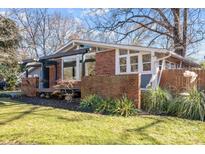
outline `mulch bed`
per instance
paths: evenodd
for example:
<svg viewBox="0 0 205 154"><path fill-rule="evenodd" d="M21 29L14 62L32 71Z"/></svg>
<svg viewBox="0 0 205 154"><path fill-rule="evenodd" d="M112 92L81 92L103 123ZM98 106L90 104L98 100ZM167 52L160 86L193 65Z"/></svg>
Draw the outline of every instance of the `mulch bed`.
<svg viewBox="0 0 205 154"><path fill-rule="evenodd" d="M74 101L70 102L69 102L65 100L53 99L49 99L37 97L32 97L20 96L22 97L11 98L11 99L23 102L27 104L39 105L52 107L57 108L72 110L76 111L80 111L79 107L80 103L80 99L78 97L78 99L76 98L72 100Z"/></svg>

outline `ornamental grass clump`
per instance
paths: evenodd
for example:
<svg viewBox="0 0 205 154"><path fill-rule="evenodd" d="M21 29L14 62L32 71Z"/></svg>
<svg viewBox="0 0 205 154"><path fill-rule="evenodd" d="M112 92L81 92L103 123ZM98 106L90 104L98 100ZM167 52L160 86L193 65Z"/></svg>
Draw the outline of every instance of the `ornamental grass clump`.
<svg viewBox="0 0 205 154"><path fill-rule="evenodd" d="M193 90L189 91L189 95L185 97L183 97L181 102L178 108L177 115L178 116L184 118L196 120L199 120L204 121L205 115L205 96L204 92L196 90L197 89L191 89Z"/></svg>
<svg viewBox="0 0 205 154"><path fill-rule="evenodd" d="M122 97L122 98L115 100L115 107L113 111L114 116L115 115L119 115L127 117L133 115L137 113L137 111L134 105L133 101L132 101L125 96Z"/></svg>
<svg viewBox="0 0 205 154"><path fill-rule="evenodd" d="M114 100L112 99L104 99L99 103L98 103L96 107L95 112L105 114L112 114L114 109L115 109L116 104Z"/></svg>
<svg viewBox="0 0 205 154"><path fill-rule="evenodd" d="M157 114L166 114L167 109L168 105L172 99L172 95L166 90L162 89L158 87L158 88L154 90L155 89L149 89L143 94L142 99L142 108L146 111L150 113Z"/></svg>
<svg viewBox="0 0 205 154"><path fill-rule="evenodd" d="M89 96L88 96L83 99L82 100L80 104L80 109L84 111L86 111L98 113L104 114L119 115L127 117L133 115L138 112L137 111L134 105L133 101L132 101L125 96L121 97L123 98L115 99L103 99L102 97L95 95L91 95Z"/></svg>
<svg viewBox="0 0 205 154"><path fill-rule="evenodd" d="M90 95L88 96L83 99L82 100L80 103L80 109L84 111L87 111L92 112L97 111L95 110L99 107L99 103L100 105L104 100L100 97L96 95Z"/></svg>

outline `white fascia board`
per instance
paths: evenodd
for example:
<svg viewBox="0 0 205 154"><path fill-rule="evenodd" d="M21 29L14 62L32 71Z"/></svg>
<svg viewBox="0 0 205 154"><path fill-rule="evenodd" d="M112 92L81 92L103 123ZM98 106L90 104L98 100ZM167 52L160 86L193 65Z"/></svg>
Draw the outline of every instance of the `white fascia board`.
<svg viewBox="0 0 205 154"><path fill-rule="evenodd" d="M73 44L73 47L76 43L78 44L82 44L91 46L95 46L104 48L121 49L132 50L136 50L142 52L148 52L152 53L153 52L160 53L171 54L172 56L182 60L186 62L192 63L196 63L194 62L179 55L178 55L172 51L166 49L154 48L144 47L140 47L129 45L117 44L105 43L92 41L84 40L72 40L64 46L59 49L54 53L56 53L63 50L63 49L72 44ZM100 51L98 52L102 52L104 51Z"/></svg>
<svg viewBox="0 0 205 154"><path fill-rule="evenodd" d="M171 52L165 49L150 48L146 47L140 47L129 45L112 44L106 43L96 42L92 41L80 40L73 40L73 42L78 43L80 43L88 45L101 47L108 48L123 49L132 50L136 50L148 52L155 52L166 53Z"/></svg>
<svg viewBox="0 0 205 154"><path fill-rule="evenodd" d="M72 44L73 46L71 48L75 45L74 44L73 40L69 42L60 48L56 50L53 54L57 53L61 51L67 47ZM69 50L69 49L68 48L68 50Z"/></svg>
<svg viewBox="0 0 205 154"><path fill-rule="evenodd" d="M153 48L145 47L140 47L129 45L116 44L106 43L97 42L93 41L81 40L73 40L71 41L62 47L60 48L56 51L53 53L56 53L63 50L64 49L68 46L72 44L73 44L73 46L77 44L82 44L90 46L95 46L105 48L109 48L122 49L133 50L137 50L147 52L152 52L167 53L171 52L171 51L164 49Z"/></svg>

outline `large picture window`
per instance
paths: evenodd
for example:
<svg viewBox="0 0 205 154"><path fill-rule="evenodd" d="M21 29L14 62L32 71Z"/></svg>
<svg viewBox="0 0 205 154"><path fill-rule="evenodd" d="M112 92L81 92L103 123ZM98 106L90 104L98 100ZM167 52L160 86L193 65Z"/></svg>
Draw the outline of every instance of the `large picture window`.
<svg viewBox="0 0 205 154"><path fill-rule="evenodd" d="M64 62L63 73L63 79L66 80L72 80L76 79L76 68L75 64L76 66L75 62Z"/></svg>

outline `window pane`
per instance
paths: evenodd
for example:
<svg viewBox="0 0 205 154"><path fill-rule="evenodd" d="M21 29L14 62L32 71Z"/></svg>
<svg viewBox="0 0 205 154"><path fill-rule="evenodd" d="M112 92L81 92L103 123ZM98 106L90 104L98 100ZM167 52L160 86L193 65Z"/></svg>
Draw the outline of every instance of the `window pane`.
<svg viewBox="0 0 205 154"><path fill-rule="evenodd" d="M126 57L122 57L121 59L120 57L120 65L126 65Z"/></svg>
<svg viewBox="0 0 205 154"><path fill-rule="evenodd" d="M120 70L121 74L122 72L126 72L126 66L120 66Z"/></svg>
<svg viewBox="0 0 205 154"><path fill-rule="evenodd" d="M119 53L120 55L124 55L128 54L128 50L120 50Z"/></svg>
<svg viewBox="0 0 205 154"><path fill-rule="evenodd" d="M143 71L150 71L151 69L151 63L147 63L143 64Z"/></svg>
<svg viewBox="0 0 205 154"><path fill-rule="evenodd" d="M131 65L131 72L138 72L138 65Z"/></svg>
<svg viewBox="0 0 205 154"><path fill-rule="evenodd" d="M131 56L130 58L130 62L131 64L135 64L138 63L138 56Z"/></svg>
<svg viewBox="0 0 205 154"><path fill-rule="evenodd" d="M131 50L130 49L130 54L139 53L139 51Z"/></svg>
<svg viewBox="0 0 205 154"><path fill-rule="evenodd" d="M64 74L63 78L64 76L64 80L70 80L75 79L75 66L74 68L72 67L65 67L64 69L63 76Z"/></svg>
<svg viewBox="0 0 205 154"><path fill-rule="evenodd" d="M85 65L85 72L86 76L90 76L95 75L95 62L86 62Z"/></svg>
<svg viewBox="0 0 205 154"><path fill-rule="evenodd" d="M165 68L168 69L170 68L170 64L167 60L165 63Z"/></svg>
<svg viewBox="0 0 205 154"><path fill-rule="evenodd" d="M143 62L151 62L151 54L147 54L142 56Z"/></svg>

